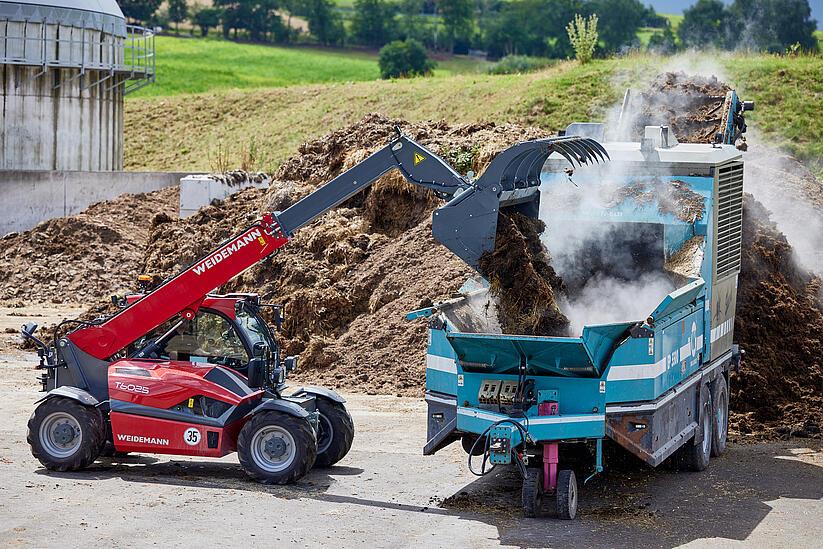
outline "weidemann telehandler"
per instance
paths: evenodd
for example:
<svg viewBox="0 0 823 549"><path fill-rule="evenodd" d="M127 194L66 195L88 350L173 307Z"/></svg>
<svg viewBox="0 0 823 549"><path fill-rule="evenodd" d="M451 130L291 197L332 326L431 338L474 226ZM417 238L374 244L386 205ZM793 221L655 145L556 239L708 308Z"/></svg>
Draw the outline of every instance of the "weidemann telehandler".
<svg viewBox="0 0 823 549"><path fill-rule="evenodd" d="M428 441L423 450L427 456L460 439L473 472L472 455L481 462L479 476L497 465L516 464L523 478L521 505L526 516L540 516L550 495L558 517L571 520L577 513L578 489L575 471L561 461L582 447L593 452L592 477L603 470L603 441L607 437L653 467L670 458L694 472L706 469L711 456L720 456L726 446L730 370L740 365L741 352L733 343L737 282L741 258L743 161L734 144L746 128L743 112L754 108L730 90L724 100L722 132L715 135L715 144L679 144L667 126L647 126L640 142L603 143L612 160L605 166L576 170L572 184L567 160L555 155L546 162L541 193L534 189L530 211L542 210L547 227L544 237L550 254L567 247L570 238L581 244L574 262L582 281L564 277L566 284L585 283L601 272L626 283L650 272L668 276L670 287L658 294L659 304L644 317L611 324L587 323L576 337L538 337L502 334L487 317L489 302L486 284L467 282L460 297L408 314L409 319L429 317L429 343L426 362L426 399L428 407ZM601 124L572 124L566 132L602 139L605 130ZM673 189L694 200L684 211L674 212L667 193L655 189ZM617 306L607 291L596 297L602 310ZM636 294L656 290L635 287Z"/></svg>
<svg viewBox="0 0 823 549"><path fill-rule="evenodd" d="M576 165L605 160L608 156L596 141L578 136L521 142L500 153L477 180L459 175L444 160L398 131L396 139L282 212L272 212L156 288L121 300L124 307L112 316L89 322L77 320L61 322L50 345L35 337L36 324L25 324L22 335L37 344L45 394L28 422L28 440L34 456L49 470L79 470L93 463L102 450L216 457L237 451L241 465L250 477L265 483L288 483L303 477L315 464L329 466L344 458L352 443L354 425L337 392L310 386L285 396L285 376L296 367L296 357L281 357L277 343L260 314L262 305L256 295L214 295L210 293L287 244L294 232L363 189L389 170L396 169L410 182L449 200L432 214L434 238L474 266L481 254L494 248L498 207L518 207L538 183L543 163L554 151ZM63 335L63 326L77 327Z"/></svg>

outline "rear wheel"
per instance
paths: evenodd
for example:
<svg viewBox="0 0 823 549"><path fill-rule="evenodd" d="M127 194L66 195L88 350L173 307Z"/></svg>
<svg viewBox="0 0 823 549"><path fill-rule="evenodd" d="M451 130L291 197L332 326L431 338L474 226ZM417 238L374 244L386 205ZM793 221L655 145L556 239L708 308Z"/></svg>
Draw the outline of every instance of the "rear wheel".
<svg viewBox="0 0 823 549"><path fill-rule="evenodd" d="M683 448L683 463L688 470L697 472L705 470L709 463L711 455L713 432L713 418L711 398L708 387L704 385L701 389L700 396L700 404L698 428L698 433L702 434L702 440L696 443L697 433L693 440L686 443Z"/></svg>
<svg viewBox="0 0 823 549"><path fill-rule="evenodd" d="M728 428L728 411L729 403L727 383L724 376L720 375L715 382L712 396L713 420L713 429L711 453L711 457L717 457L723 454L726 447Z"/></svg>
<svg viewBox="0 0 823 549"><path fill-rule="evenodd" d="M317 455L315 466L320 467L330 467L342 459L350 450L354 435L354 424L343 404L317 395L316 404L319 416L317 443Z"/></svg>
<svg viewBox="0 0 823 549"><path fill-rule="evenodd" d="M569 520L574 519L576 515L578 503L578 492L576 476L573 470L562 470L558 472L557 481L556 506L558 517L562 519Z"/></svg>
<svg viewBox="0 0 823 549"><path fill-rule="evenodd" d="M29 419L27 440L31 447L32 454L48 469L58 471L73 471L82 469L93 463L98 456L105 439L105 430L102 414L95 408L83 405L71 399L53 396L40 404Z"/></svg>
<svg viewBox="0 0 823 549"><path fill-rule="evenodd" d="M543 498L544 494L543 487L543 472L542 468L529 468L526 472L526 476L523 481L522 490L522 504L524 516L532 518L541 516L543 509Z"/></svg>
<svg viewBox="0 0 823 549"><path fill-rule="evenodd" d="M273 411L266 411L255 415L241 429L237 442L237 448L240 464L249 476L265 484L287 484L295 481L306 475L315 462L317 449L315 436L310 423L304 419Z"/></svg>

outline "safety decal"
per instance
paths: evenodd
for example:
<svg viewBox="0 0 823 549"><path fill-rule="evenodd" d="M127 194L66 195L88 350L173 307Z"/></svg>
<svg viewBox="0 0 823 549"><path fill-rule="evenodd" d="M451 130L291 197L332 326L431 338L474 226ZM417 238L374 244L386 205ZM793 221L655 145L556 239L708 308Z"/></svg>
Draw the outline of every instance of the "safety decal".
<svg viewBox="0 0 823 549"><path fill-rule="evenodd" d="M415 152L413 158L414 165L416 166L420 163L425 160L425 157L421 154L419 152Z"/></svg>

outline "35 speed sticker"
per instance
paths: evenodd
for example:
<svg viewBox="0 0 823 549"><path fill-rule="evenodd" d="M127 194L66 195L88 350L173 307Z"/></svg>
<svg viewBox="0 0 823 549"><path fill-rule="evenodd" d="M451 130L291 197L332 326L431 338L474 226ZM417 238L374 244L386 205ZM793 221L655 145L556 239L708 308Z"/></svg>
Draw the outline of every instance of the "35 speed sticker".
<svg viewBox="0 0 823 549"><path fill-rule="evenodd" d="M184 439L185 443L191 446L195 446L199 443L201 439L201 435L200 431L196 428L191 427L187 429L184 433Z"/></svg>

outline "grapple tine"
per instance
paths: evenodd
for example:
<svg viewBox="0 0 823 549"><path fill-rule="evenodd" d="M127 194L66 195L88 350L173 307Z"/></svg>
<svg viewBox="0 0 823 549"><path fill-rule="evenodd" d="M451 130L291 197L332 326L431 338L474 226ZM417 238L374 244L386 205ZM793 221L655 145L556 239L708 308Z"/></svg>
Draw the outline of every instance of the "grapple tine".
<svg viewBox="0 0 823 549"><path fill-rule="evenodd" d="M586 150L587 153L592 161L598 163L605 160L600 152L597 148L593 146L594 141L587 138L583 138L576 142L581 147Z"/></svg>
<svg viewBox="0 0 823 549"><path fill-rule="evenodd" d="M580 165L587 164L589 163L590 155L590 151L577 140L573 139L566 142L565 144L571 148L576 154Z"/></svg>
<svg viewBox="0 0 823 549"><path fill-rule="evenodd" d="M572 166L574 166L576 160L576 155L573 150L569 149L564 143L560 142L553 143L553 149L567 159ZM577 165L580 165L579 160Z"/></svg>

